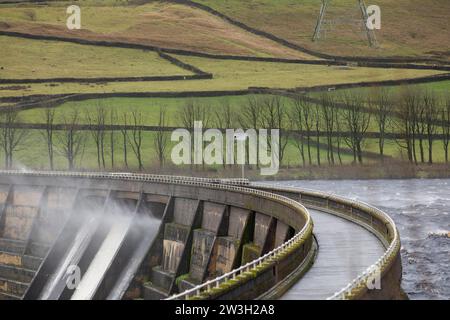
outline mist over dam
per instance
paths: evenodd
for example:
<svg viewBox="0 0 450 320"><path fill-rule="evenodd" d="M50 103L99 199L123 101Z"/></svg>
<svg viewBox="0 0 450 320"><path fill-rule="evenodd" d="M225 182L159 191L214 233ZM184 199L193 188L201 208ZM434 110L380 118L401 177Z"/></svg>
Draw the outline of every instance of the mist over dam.
<svg viewBox="0 0 450 320"><path fill-rule="evenodd" d="M386 214L370 206L322 193L284 187L274 187L251 183L241 179L233 180L135 174L1 171L0 176L0 299L48 300L135 299L270 299L278 298L303 299L310 293L321 299L402 299L398 232L393 222ZM362 252L352 245L352 237L366 238L368 250ZM313 278L315 273L321 276L332 273L338 275L323 286ZM367 284L377 276L382 288L371 289ZM331 246L327 249L323 235L329 233ZM356 265L352 256L363 256ZM319 219L319 213L330 218ZM339 277L341 270L347 277ZM335 241L342 236L345 241Z"/></svg>

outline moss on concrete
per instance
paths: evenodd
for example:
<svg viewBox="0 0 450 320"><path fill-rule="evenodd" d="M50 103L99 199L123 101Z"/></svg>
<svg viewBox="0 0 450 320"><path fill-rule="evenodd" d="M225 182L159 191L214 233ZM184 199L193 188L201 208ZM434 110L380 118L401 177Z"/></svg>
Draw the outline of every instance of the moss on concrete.
<svg viewBox="0 0 450 320"><path fill-rule="evenodd" d="M243 265L256 259L261 255L261 248L253 243L248 243L243 246L242 256L241 265Z"/></svg>
<svg viewBox="0 0 450 320"><path fill-rule="evenodd" d="M185 273L187 274L180 275L180 276L176 278L175 282L177 287L179 287L179 286L181 282L181 281L185 280L189 277L189 273Z"/></svg>

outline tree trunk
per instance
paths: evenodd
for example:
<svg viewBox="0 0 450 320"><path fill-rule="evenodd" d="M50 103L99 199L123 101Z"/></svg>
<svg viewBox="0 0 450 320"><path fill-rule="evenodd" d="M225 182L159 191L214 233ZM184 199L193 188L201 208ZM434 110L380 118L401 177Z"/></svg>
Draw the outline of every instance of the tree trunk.
<svg viewBox="0 0 450 320"><path fill-rule="evenodd" d="M115 166L114 159L115 153L114 155L115 150L114 141L114 132L115 131L111 130L110 135L110 141L111 157L111 166L113 170Z"/></svg>
<svg viewBox="0 0 450 320"><path fill-rule="evenodd" d="M320 138L318 133L317 135L316 145L317 151L317 163L319 167L321 165L320 152Z"/></svg>
<svg viewBox="0 0 450 320"><path fill-rule="evenodd" d="M311 147L311 141L309 132L308 131L307 140L307 145L308 157L309 165L312 165Z"/></svg>
<svg viewBox="0 0 450 320"><path fill-rule="evenodd" d="M358 161L361 165L363 163L362 152L361 145L358 141L357 146L357 151Z"/></svg>
<svg viewBox="0 0 450 320"><path fill-rule="evenodd" d="M104 131L102 131L101 141L100 144L101 142L100 148L101 146L100 152L101 150L101 154L102 166L104 170L106 166L105 162L104 149Z"/></svg>
<svg viewBox="0 0 450 320"><path fill-rule="evenodd" d="M128 167L127 151L127 142L126 133L123 133L123 145L124 159L124 163L126 168L128 169L129 165Z"/></svg>
<svg viewBox="0 0 450 320"><path fill-rule="evenodd" d="M384 137L380 132L379 144L379 148L380 158L383 163L384 161Z"/></svg>
<svg viewBox="0 0 450 320"><path fill-rule="evenodd" d="M433 162L433 157L432 153L433 147L433 141L431 135L429 135L428 146L429 155L428 156L428 160L429 164L432 164Z"/></svg>
<svg viewBox="0 0 450 320"><path fill-rule="evenodd" d="M425 162L424 153L423 140L421 136L419 139L420 158L421 163L424 163Z"/></svg>

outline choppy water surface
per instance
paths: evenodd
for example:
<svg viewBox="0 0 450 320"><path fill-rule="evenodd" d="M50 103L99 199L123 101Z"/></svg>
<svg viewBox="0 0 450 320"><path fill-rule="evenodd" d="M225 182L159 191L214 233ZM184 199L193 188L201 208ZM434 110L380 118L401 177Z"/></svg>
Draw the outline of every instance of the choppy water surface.
<svg viewBox="0 0 450 320"><path fill-rule="evenodd" d="M402 287L411 299L450 299L450 238L445 236L450 230L450 179L415 179L413 180L368 180L292 181L274 182L274 184L320 190L333 193L350 198L367 202L387 212L395 221L400 233L402 244L403 279Z"/></svg>

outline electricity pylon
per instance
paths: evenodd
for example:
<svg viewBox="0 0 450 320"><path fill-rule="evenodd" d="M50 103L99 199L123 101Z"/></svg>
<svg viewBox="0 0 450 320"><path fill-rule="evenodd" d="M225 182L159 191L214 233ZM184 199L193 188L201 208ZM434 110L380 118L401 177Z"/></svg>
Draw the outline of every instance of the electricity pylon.
<svg viewBox="0 0 450 320"><path fill-rule="evenodd" d="M361 21L365 30L368 40L370 47L376 47L378 46L375 34L367 25L368 17L366 6L363 0L357 0L358 4L361 14ZM322 3L313 36L312 40L317 41L321 36L322 30L322 26L324 23L326 11L330 4L331 0L321 0Z"/></svg>

